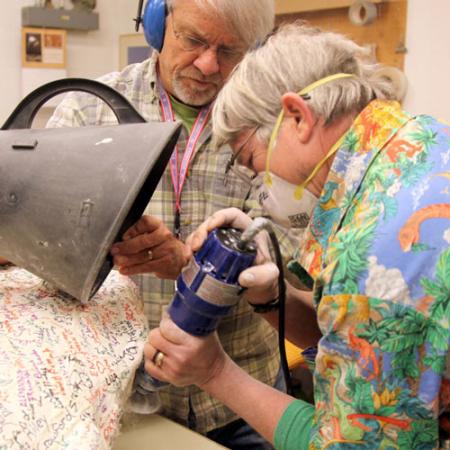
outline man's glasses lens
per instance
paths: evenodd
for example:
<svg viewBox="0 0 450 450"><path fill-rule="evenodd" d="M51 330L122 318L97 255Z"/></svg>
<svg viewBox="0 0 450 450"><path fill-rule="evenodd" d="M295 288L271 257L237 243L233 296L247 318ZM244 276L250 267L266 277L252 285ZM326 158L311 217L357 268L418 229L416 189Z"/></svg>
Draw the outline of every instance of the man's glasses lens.
<svg viewBox="0 0 450 450"><path fill-rule="evenodd" d="M186 51L205 51L212 46L208 42L193 36L186 33L181 32L177 31L174 25L172 23L172 27L175 38L179 41L181 47ZM238 62L241 58L243 54L241 50L218 47L216 51L219 63L226 63L224 64L234 63Z"/></svg>

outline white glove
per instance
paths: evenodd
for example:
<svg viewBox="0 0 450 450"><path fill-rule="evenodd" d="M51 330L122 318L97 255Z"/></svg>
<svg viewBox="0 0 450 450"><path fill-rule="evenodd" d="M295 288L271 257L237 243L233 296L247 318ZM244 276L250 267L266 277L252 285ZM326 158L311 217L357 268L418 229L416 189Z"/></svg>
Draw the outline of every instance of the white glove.
<svg viewBox="0 0 450 450"><path fill-rule="evenodd" d="M244 230L251 224L252 220L247 214L236 208L226 208L228 209L223 209L216 212L202 223L186 240L186 244L190 246L193 252L197 251L203 244L210 232L215 228L226 226L232 227L237 229Z"/></svg>
<svg viewBox="0 0 450 450"><path fill-rule="evenodd" d="M266 232L261 232L255 237L258 247L258 251L256 261L256 265L247 269L240 274L239 280L239 284L247 289L243 295L248 300L252 303L266 303L278 296L278 289L277 282L279 271L277 267L270 259L270 253L268 247L268 238ZM252 223L252 219L246 214L237 208L228 208L216 212L199 226L198 229L187 238L186 243L195 252L202 246L208 235L214 228L228 226L239 229L244 230Z"/></svg>
<svg viewBox="0 0 450 450"><path fill-rule="evenodd" d="M277 282L279 273L278 267L272 262L266 262L262 264L250 267L241 273L238 280L240 285L248 289L243 294L244 298L254 304L263 304L273 300L278 297L278 286Z"/></svg>

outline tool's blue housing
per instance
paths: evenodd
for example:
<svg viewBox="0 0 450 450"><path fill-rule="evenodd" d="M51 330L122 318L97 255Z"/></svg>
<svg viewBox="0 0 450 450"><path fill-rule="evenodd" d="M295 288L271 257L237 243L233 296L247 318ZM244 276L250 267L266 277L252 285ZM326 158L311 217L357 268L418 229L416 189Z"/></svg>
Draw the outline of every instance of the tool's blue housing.
<svg viewBox="0 0 450 450"><path fill-rule="evenodd" d="M229 312L235 301L231 304L224 304L223 298L219 298L216 305L214 296L219 297L231 285L239 289L238 278L241 272L252 265L256 256L256 250L253 245L242 251L237 246L240 231L233 229L215 229L209 235L201 249L195 254L196 272L189 282L184 271L177 279L177 290L168 311L171 318L180 328L193 335L200 336L208 335L217 328L219 320ZM200 290L204 297L207 292L208 299L198 296ZM209 293L205 286L210 286L212 283L213 287Z"/></svg>

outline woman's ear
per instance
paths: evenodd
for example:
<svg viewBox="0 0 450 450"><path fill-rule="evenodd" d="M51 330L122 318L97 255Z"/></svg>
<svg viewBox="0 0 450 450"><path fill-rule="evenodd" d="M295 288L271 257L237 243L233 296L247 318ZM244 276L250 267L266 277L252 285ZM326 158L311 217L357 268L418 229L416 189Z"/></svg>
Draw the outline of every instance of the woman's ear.
<svg viewBox="0 0 450 450"><path fill-rule="evenodd" d="M290 92L283 95L281 101L285 117L291 117L297 122L296 128L299 138L302 143L308 142L311 136L315 124L314 117L311 110L303 98L296 93Z"/></svg>

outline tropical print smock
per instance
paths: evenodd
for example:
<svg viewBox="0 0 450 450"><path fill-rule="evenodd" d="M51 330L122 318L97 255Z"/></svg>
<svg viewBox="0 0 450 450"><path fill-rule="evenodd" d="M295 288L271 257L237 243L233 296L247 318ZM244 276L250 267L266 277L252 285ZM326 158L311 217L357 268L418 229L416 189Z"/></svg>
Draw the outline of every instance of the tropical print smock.
<svg viewBox="0 0 450 450"><path fill-rule="evenodd" d="M314 296L322 338L319 343L314 375L316 408L309 449L383 450L426 450L446 447L445 441L449 428L446 416L450 402L449 344L450 290L450 127L428 116L411 116L402 111L398 103L377 100L368 105L357 118L350 129L342 138L327 181L306 233L306 240L290 268L302 277L303 268L314 280Z"/></svg>

